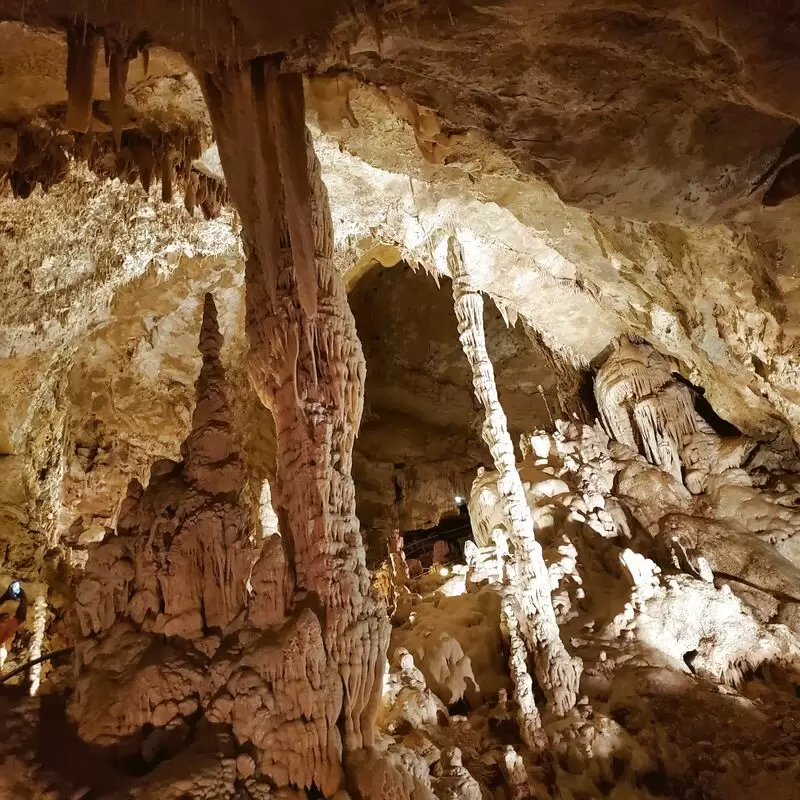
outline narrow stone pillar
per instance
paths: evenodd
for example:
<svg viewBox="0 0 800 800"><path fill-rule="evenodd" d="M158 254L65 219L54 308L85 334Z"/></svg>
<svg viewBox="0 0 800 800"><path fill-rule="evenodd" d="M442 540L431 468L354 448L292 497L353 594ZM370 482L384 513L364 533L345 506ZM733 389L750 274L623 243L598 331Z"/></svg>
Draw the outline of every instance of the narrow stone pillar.
<svg viewBox="0 0 800 800"><path fill-rule="evenodd" d="M570 656L562 643L551 599L548 574L540 546L535 538L533 522L516 465L516 458L505 415L499 400L492 364L486 348L483 315L483 298L472 282L464 263L462 250L454 235L448 243L448 264L452 278L455 310L461 344L472 369L475 393L487 412L483 428L483 437L489 448L499 475L498 488L508 525L509 538L513 551L509 570L512 582L519 589L516 593L520 611L520 630L534 658L537 679L547 698L550 709L558 715L565 715L575 704L582 667L580 660Z"/></svg>
<svg viewBox="0 0 800 800"><path fill-rule="evenodd" d="M38 594L34 602L33 630L29 645L28 657L30 662L38 660L41 656L47 620L47 603L45 594ZM36 695L40 686L41 680L42 664L39 663L30 668L29 677L29 693L32 697Z"/></svg>

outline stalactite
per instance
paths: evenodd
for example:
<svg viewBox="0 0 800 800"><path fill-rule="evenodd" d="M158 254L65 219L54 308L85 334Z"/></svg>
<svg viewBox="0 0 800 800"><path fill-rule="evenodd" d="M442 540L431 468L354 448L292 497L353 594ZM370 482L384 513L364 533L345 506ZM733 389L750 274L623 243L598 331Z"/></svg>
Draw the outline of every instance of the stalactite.
<svg viewBox="0 0 800 800"><path fill-rule="evenodd" d="M278 158L285 198L285 213L293 253L295 277L302 306L307 317L313 320L317 310L317 298L314 255L314 236L308 211L311 203L311 189L309 185L305 140L305 108L302 76L298 74L272 74L267 82L268 90L272 96L270 104L273 116ZM266 69L270 70L275 68L267 62Z"/></svg>
<svg viewBox="0 0 800 800"><path fill-rule="evenodd" d="M169 153L165 150L162 155L160 168L162 191L162 201L168 203L172 201L172 177L173 169Z"/></svg>
<svg viewBox="0 0 800 800"><path fill-rule="evenodd" d="M91 26L84 22L67 29L67 64L66 87L68 96L66 114L66 124L68 128L81 132L87 132L91 121L96 61L102 39Z"/></svg>
<svg viewBox="0 0 800 800"><path fill-rule="evenodd" d="M448 244L448 263L453 281L454 302L462 346L472 369L475 392L486 412L483 434L499 474L498 486L508 524L509 538L514 550L510 571L515 573L512 582L516 584L520 610L520 630L534 658L537 679L547 697L550 707L556 714L563 715L575 705L581 668L580 661L571 657L562 643L551 599L547 568L544 562L540 545L536 542L531 514L516 466L516 459L505 416L498 397L493 368L486 348L483 321L483 298L472 284L464 263L460 246L453 235Z"/></svg>
<svg viewBox="0 0 800 800"><path fill-rule="evenodd" d="M685 385L676 381L672 373L677 366L646 343L633 342L626 337L616 343L615 351L601 368L596 377L594 391L603 423L610 435L632 448L639 451L652 463L672 474L678 481L682 481L681 452L684 444L698 429L698 420L689 390Z"/></svg>
<svg viewBox="0 0 800 800"><path fill-rule="evenodd" d="M108 133L89 132L75 136L34 124L22 123L15 128L0 129L0 187L6 174L13 196L25 199L38 184L46 191L67 178L71 159L87 162L90 169L101 178L117 178L132 185L138 180L146 192L150 191L154 175L162 182L162 201L170 202L176 188L183 192L187 210L192 214L196 206L200 206L206 219L215 218L229 201L227 188L223 179L203 173L194 163L201 155L202 145L198 137L185 130L146 133L137 129L130 129Z"/></svg>
<svg viewBox="0 0 800 800"><path fill-rule="evenodd" d="M201 77L229 188L241 216L246 255L246 327L250 346L249 369L252 383L275 417L278 445L275 503L299 593L312 619L319 619L327 661L319 666L327 681L332 673L344 690L340 697L332 693L317 735L324 737L331 717L344 733L344 746L348 751L372 745L390 629L383 605L372 593L355 508L355 492L351 474L353 442L362 416L365 364L342 278L332 264L333 232L326 191L310 135L302 124L302 82L279 77L272 66L256 60L247 70L221 69ZM336 758L333 739L326 746L329 759L320 761L311 751L312 742L294 742L298 757L318 766L313 777L326 794L335 789L331 758ZM314 247L311 262L304 261L309 244ZM280 783L272 765L265 765Z"/></svg>
<svg viewBox="0 0 800 800"><path fill-rule="evenodd" d="M197 195L197 191L199 180L196 173L194 173L190 176L184 195L184 204L187 211L190 215L193 215L195 207Z"/></svg>
<svg viewBox="0 0 800 800"><path fill-rule="evenodd" d="M129 59L127 50L120 42L113 40L108 45L108 58L111 125L114 137L114 143L117 150L121 145L122 128L125 114L125 98L129 66Z"/></svg>
<svg viewBox="0 0 800 800"><path fill-rule="evenodd" d="M221 69L200 77L216 136L229 190L236 201L242 224L244 245L255 266L250 272L248 294L252 293L252 282L264 282L263 293L267 300L275 297L279 258L279 246L281 233L280 208L281 189L276 150L267 107L264 65L258 60L249 70Z"/></svg>

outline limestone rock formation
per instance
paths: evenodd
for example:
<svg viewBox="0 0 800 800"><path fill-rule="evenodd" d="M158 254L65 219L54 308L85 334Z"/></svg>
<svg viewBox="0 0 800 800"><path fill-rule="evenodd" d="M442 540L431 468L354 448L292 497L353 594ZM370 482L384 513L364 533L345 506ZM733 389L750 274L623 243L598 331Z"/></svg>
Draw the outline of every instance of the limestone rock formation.
<svg viewBox="0 0 800 800"><path fill-rule="evenodd" d="M797 14L792 4L695 3L413 2L409 0L163 3L110 0L0 1L0 579L22 581L33 605L2 663L0 793L7 796L142 798L493 798L796 798L800 633L800 399L797 206L800 193ZM205 311L198 356L194 344L201 306Z"/></svg>
<svg viewBox="0 0 800 800"><path fill-rule="evenodd" d="M79 676L70 711L84 740L107 745L142 748L159 732L197 726L202 719L228 727L242 746L249 741L259 755L254 769L278 786L337 785L340 781L341 744L335 725L342 703L341 683L329 669L320 621L310 609L292 611L294 585L279 536L253 537L250 512L242 500L245 475L219 359L221 339L210 294L206 304L199 348L203 357L192 431L182 447L182 463L156 462L147 489L133 483L121 508L116 535L93 547L75 596L84 640L75 652Z"/></svg>
<svg viewBox="0 0 800 800"><path fill-rule="evenodd" d="M653 682L656 696L664 691L673 699L694 690L674 684L676 673L687 672L724 687L745 704L752 673L767 664L792 671L800 653L797 628L790 623L798 579L795 566L755 533L733 519L720 519L703 492L696 500L669 475L628 448L619 447L598 428L560 422L554 434L536 433L526 437L525 459L518 467L520 474L534 476L533 467L539 468L538 480L545 485L556 476L567 490L556 497L526 489L533 518L551 523L536 528L553 581L553 601L573 613L559 615L561 628L585 664L581 688L590 696L579 700L571 723L559 725L543 721L550 748L563 753L564 772L557 782L573 791L608 781L641 787L643 777L660 758L669 783L687 781L678 760L650 748L645 718L607 717L604 703L609 687L627 685L633 675L620 668L624 662ZM491 486L498 473L486 472L476 480L471 504L478 512L484 502L496 502ZM598 527L589 510L613 506L623 510L628 526ZM668 481L673 482L676 500L658 501L658 488ZM723 796L725 781L708 778L707 789L712 796ZM606 759L612 751L623 765L612 779ZM763 687L763 692L781 703L781 689ZM569 559L559 539L566 536L571 545ZM782 788L789 774L782 772L773 785ZM498 578L482 571L484 581L497 584ZM739 762L732 768L748 786ZM624 474L635 464L637 478ZM677 510L687 503L693 514ZM640 479L651 472L652 483ZM662 725L657 716L651 724Z"/></svg>
<svg viewBox="0 0 800 800"><path fill-rule="evenodd" d="M297 590L308 597L302 620L303 651L313 662L317 680L313 687L322 704L306 726L312 740L311 754L299 754L298 764L324 792L337 789L342 779L334 773L341 760L341 744L334 721L342 718L344 745L350 751L372 746L388 637L388 622L381 601L372 593L355 510L355 492L351 473L353 444L363 409L364 361L341 277L332 266L332 226L326 191L305 121L302 80L296 75L280 74L273 63L254 62L249 71L230 68L204 74L203 83L230 189L241 213L247 258L246 296L251 382L275 417L277 433L277 501L290 545ZM288 779L298 782L291 768Z"/></svg>
<svg viewBox="0 0 800 800"><path fill-rule="evenodd" d="M247 581L259 554L250 542L249 513L238 501L244 486L244 473L225 391L225 376L218 359L221 342L212 298L208 295L199 345L203 360L191 433L183 445L183 463L159 462L152 467L148 488L132 482L120 511L116 534L92 549L86 571L76 590L76 608L83 636L91 637L78 649L77 663L81 672L71 710L82 736L89 741L116 742L139 733L145 724L163 727L180 716L192 715L207 692L206 665L215 650L213 630L223 633L247 608ZM167 667L157 666L162 657Z"/></svg>
<svg viewBox="0 0 800 800"><path fill-rule="evenodd" d="M689 390L673 378L672 373L678 367L649 346L624 339L617 343L615 351L599 371L595 381L595 395L600 413L610 435L619 442L635 450L640 450L649 460L674 476L680 481L682 477L680 457L684 438L696 432L697 424Z"/></svg>

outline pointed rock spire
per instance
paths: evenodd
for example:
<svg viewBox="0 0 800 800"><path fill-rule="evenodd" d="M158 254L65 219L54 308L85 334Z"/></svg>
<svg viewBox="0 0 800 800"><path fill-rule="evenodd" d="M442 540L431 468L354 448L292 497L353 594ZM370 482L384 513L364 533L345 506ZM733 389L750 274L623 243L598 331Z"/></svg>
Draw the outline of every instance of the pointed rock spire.
<svg viewBox="0 0 800 800"><path fill-rule="evenodd" d="M185 464L185 472L190 481L203 491L214 493L240 492L244 485L244 472L241 457L241 449L235 435L231 410L227 397L227 385L225 371L220 360L220 354L223 338L219 328L217 312L212 294L206 293L204 303L203 316L198 347L204 361L196 384L196 404L192 419L192 430L181 449Z"/></svg>
<svg viewBox="0 0 800 800"><path fill-rule="evenodd" d="M198 349L203 357L204 362L210 360L219 360L221 347L224 340L219 328L217 311L213 296L210 292L205 294L204 300L203 315L198 345Z"/></svg>

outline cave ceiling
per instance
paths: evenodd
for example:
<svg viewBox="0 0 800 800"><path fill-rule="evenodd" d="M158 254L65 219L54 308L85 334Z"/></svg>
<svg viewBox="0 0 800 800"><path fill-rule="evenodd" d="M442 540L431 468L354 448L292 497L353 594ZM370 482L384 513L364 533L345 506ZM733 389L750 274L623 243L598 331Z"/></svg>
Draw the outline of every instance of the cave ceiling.
<svg viewBox="0 0 800 800"><path fill-rule="evenodd" d="M716 410L743 431L790 451L800 432L798 369L799 282L793 168L797 138L798 17L792 3L772 3L758 11L743 3L414 2L350 3L159 2L0 2L0 133L41 128L54 138L63 133L68 30L93 29L144 54L129 64L124 130L171 136L205 149L213 142L208 116L193 70L280 53L284 69L304 71L309 115L333 209L336 263L352 286L373 266L404 261L433 274L446 274L445 245L449 231L458 226L477 282L510 321L519 318L565 361L581 369L598 362L618 335L636 333L675 358L685 376L703 389ZM182 198L143 192L130 165L124 174L80 161L76 142L56 139L70 161L50 190L18 201L7 188L0 202L3 276L2 346L4 411L0 429L4 453L27 454L19 466L34 494L54 492L53 453L63 434L36 420L51 416L64 386L83 421L92 408L132 449L167 456L185 433L196 357L188 334L166 345L175 330L194 330L205 289L242 285L237 221L220 193L208 219L184 212ZM109 137L108 72L101 55L97 61L92 130ZM152 396L153 436L146 436L122 396L129 386ZM215 182L223 181L212 147L191 169ZM242 308L220 300L222 327L240 325ZM245 345L233 335L229 362L234 366ZM107 382L111 387L113 410L95 397ZM60 417L77 414L61 402Z"/></svg>

